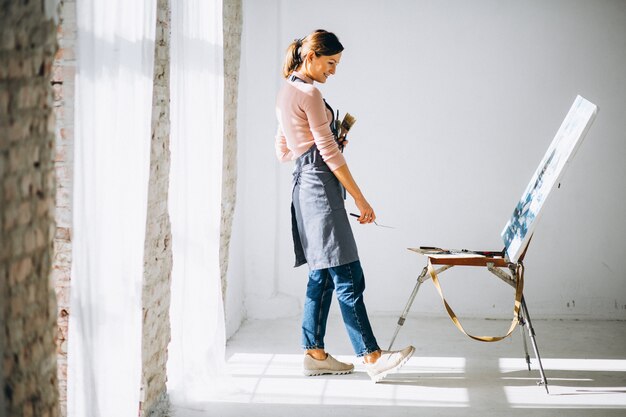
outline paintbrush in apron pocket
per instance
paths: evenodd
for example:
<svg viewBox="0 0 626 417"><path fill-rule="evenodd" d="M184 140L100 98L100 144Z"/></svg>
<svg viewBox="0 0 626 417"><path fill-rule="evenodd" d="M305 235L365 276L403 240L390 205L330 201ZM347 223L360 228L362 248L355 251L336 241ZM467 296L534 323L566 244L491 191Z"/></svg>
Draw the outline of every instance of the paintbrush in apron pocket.
<svg viewBox="0 0 626 417"><path fill-rule="evenodd" d="M331 129L335 137L335 139L339 147L340 152L343 153L344 149L343 141L340 141L343 135L343 140L345 140L348 132L354 124L356 122L356 118L348 113L345 114L343 121L340 121L339 110L336 110L336 118L333 112L333 120L331 123ZM342 192L342 196L345 201L347 197L347 193L345 187L341 186ZM325 102L327 108L331 109L329 105Z"/></svg>
<svg viewBox="0 0 626 417"><path fill-rule="evenodd" d="M337 126L338 138L344 137L342 138L345 139L349 131L356 122L356 118L348 113L345 114L343 121L339 122L339 113L337 110L337 116L336 120ZM343 152L344 146L343 144L340 144L340 151Z"/></svg>

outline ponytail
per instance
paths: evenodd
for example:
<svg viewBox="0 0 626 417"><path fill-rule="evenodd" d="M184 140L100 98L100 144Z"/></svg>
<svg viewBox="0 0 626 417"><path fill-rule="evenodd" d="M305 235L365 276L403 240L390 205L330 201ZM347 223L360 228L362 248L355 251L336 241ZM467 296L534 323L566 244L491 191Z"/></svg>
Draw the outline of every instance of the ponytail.
<svg viewBox="0 0 626 417"><path fill-rule="evenodd" d="M302 39L296 39L288 46L283 68L283 75L286 79L295 69L297 69L303 61L301 53L302 49Z"/></svg>

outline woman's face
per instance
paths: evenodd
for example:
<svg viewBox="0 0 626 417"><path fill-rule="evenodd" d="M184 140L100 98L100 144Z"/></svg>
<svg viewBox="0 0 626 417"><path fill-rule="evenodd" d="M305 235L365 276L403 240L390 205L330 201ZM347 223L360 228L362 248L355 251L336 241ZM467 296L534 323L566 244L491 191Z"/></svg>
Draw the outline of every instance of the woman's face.
<svg viewBox="0 0 626 417"><path fill-rule="evenodd" d="M340 61L341 57L341 52L331 56L316 56L314 52L309 53L310 58L307 67L308 76L320 83L325 83L330 76L335 74L336 68Z"/></svg>

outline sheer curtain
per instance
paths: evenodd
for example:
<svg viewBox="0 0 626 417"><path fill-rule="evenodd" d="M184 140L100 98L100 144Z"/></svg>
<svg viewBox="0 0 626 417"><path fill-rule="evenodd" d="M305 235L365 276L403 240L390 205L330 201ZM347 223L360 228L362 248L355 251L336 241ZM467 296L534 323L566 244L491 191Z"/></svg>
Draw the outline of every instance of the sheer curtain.
<svg viewBox="0 0 626 417"><path fill-rule="evenodd" d="M173 268L172 275L171 322L172 338L168 355L168 389L172 402L180 404L198 403L211 398L221 384L217 377L223 372L225 337L219 259L222 176L223 128L223 75L222 2L218 0L172 0L171 49L171 163L169 202L172 229Z"/></svg>
<svg viewBox="0 0 626 417"><path fill-rule="evenodd" d="M141 347L141 290L149 167L154 43L156 12L156 0L82 0L77 2L78 45L75 114L75 148L73 226L73 255L68 357L68 415L72 417L137 416L140 397Z"/></svg>

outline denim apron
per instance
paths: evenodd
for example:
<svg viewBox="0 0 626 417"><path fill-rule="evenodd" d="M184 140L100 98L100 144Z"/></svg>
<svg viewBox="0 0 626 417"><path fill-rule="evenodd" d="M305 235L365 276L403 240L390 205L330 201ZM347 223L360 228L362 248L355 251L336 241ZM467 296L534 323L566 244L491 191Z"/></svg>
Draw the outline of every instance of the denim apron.
<svg viewBox="0 0 626 417"><path fill-rule="evenodd" d="M337 178L323 160L315 144L296 160L293 176L292 203L291 207L292 231L296 261L294 267L308 263L311 270L323 269L342 265L353 262L359 259L355 241L344 204L344 189Z"/></svg>

